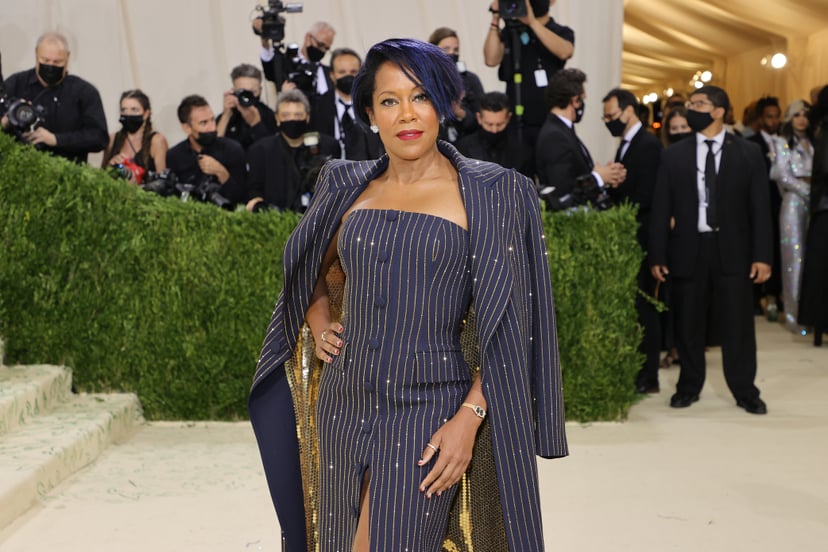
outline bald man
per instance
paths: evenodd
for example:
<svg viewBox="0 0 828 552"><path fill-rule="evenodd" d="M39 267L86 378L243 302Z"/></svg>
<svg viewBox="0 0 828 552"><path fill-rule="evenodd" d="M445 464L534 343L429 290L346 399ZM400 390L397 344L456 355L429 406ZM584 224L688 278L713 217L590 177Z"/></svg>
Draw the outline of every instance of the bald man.
<svg viewBox="0 0 828 552"><path fill-rule="evenodd" d="M86 162L89 153L102 151L108 145L108 134L105 116L99 92L92 84L76 76L67 74L70 54L67 39L59 33L49 32L39 38L35 48L36 64L34 68L11 75L5 82L6 93L9 97L26 99L34 105L42 123L34 128L28 127L16 127L10 123L8 114L4 114L0 122L4 131L17 135L24 141L42 149L76 162Z"/></svg>

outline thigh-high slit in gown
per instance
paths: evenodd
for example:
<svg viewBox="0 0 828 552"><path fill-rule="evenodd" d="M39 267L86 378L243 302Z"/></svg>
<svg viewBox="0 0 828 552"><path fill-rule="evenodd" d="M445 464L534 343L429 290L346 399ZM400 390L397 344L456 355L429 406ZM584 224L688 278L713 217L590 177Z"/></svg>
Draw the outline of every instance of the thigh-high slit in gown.
<svg viewBox="0 0 828 552"><path fill-rule="evenodd" d="M346 276L343 306L343 346L339 355L323 371L317 405L320 464L318 530L320 552L351 551L359 514L360 492L365 471L370 470L370 538L372 551L439 552L456 488L428 500L418 486L434 464L416 465L430 436L456 413L471 386L471 375L461 352L460 329L471 299L471 284L468 233L461 226L441 217L405 211L365 209L353 211L341 226L337 247L341 266Z"/></svg>

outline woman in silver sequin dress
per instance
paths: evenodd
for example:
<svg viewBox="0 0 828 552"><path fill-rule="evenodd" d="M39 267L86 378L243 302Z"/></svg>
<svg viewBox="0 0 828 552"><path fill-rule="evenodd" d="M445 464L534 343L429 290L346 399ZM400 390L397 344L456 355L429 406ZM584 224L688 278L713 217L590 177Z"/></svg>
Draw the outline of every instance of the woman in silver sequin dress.
<svg viewBox="0 0 828 552"><path fill-rule="evenodd" d="M804 100L796 100L787 107L784 117L784 123L780 136L774 138L776 142L776 155L771 171L771 178L777 182L782 198L780 214L783 298L785 309L785 327L793 332L805 334L805 330L797 324L797 308L799 300L802 268L807 230L809 206L811 174L814 152L809 122L807 117L809 106Z"/></svg>

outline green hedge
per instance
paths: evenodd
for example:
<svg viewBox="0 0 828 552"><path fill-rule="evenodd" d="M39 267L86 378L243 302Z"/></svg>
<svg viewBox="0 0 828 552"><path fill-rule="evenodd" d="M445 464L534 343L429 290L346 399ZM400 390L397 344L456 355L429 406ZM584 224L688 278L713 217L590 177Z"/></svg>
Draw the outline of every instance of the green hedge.
<svg viewBox="0 0 828 552"><path fill-rule="evenodd" d="M281 246L299 218L291 213L228 213L212 206L162 198L105 175L101 170L78 166L14 143L9 137L0 134L0 203L3 215L0 224L0 334L6 338L7 363L55 363L73 367L76 389L86 391L133 391L138 393L148 419L236 419L246 417L246 396L263 336L281 283ZM633 210L625 207L611 212L546 215L552 276L555 289L568 419L585 421L623 418L634 399L633 384L639 361L635 348L639 338L634 311L635 275L640 254L634 238L635 222Z"/></svg>

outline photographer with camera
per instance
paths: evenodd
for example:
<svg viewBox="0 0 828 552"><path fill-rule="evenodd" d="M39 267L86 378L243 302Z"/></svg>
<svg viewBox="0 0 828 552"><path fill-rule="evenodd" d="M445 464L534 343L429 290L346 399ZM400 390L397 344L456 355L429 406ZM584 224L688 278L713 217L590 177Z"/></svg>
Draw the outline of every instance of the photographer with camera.
<svg viewBox="0 0 828 552"><path fill-rule="evenodd" d="M303 212L308 206L318 172L327 160L340 157L340 148L338 142L330 136L316 132L309 132L310 104L302 92L294 89L281 92L277 98L276 113L279 129L276 135L262 139L248 150L247 210L253 212L271 208Z"/></svg>
<svg viewBox="0 0 828 552"><path fill-rule="evenodd" d="M583 118L586 94L584 86L586 75L578 69L564 69L553 75L546 90L549 109L546 121L540 131L536 145L535 158L541 196L552 209L558 210L589 203L600 209L610 207L612 202L608 195L608 187L616 187L626 179L626 170L621 162L609 162L604 165L595 165L588 150L575 133L575 125Z"/></svg>
<svg viewBox="0 0 828 552"><path fill-rule="evenodd" d="M262 89L262 74L260 70L252 65L243 63L233 68L230 75L233 87L224 93L224 110L217 120L217 132L219 137L224 137L235 140L246 150L257 140L274 134L277 130L274 112L260 100Z"/></svg>
<svg viewBox="0 0 828 552"><path fill-rule="evenodd" d="M243 198L245 181L245 154L238 142L217 136L215 118L212 110L205 99L198 95L191 95L184 98L179 105L177 112L182 129L188 137L168 151L167 158L167 166L177 177L179 183L189 187L181 192L182 196L189 193L191 197L230 209Z"/></svg>
<svg viewBox="0 0 828 552"><path fill-rule="evenodd" d="M34 68L11 75L4 83L8 107L0 122L4 131L14 134L27 143L78 163L86 162L89 153L101 151L107 146L109 140L105 116L99 92L92 84L76 76L68 74L69 48L65 36L55 32L47 32L38 39L35 52L36 64Z"/></svg>
<svg viewBox="0 0 828 552"><path fill-rule="evenodd" d="M484 44L484 62L491 68L499 65L498 78L507 83L506 92L510 99L522 140L529 148L534 149L535 140L546 118L547 110L544 91L553 75L564 67L566 62L574 54L574 30L558 23L548 14L554 0L501 0L494 0L489 8L492 18ZM505 20L505 26L501 29L500 20Z"/></svg>
<svg viewBox="0 0 828 552"><path fill-rule="evenodd" d="M334 86L328 68L320 62L332 47L336 32L328 22L320 21L314 23L306 33L301 47L292 44L283 51L279 43L263 38L262 43L261 59L265 77L275 83L278 91L298 88L309 100L312 112L311 128L324 133L327 122L313 117L323 114L335 112L335 100ZM261 18L254 21L254 33L261 25ZM282 74L277 74L275 66L282 67ZM273 64L276 56L280 56L279 63Z"/></svg>
<svg viewBox="0 0 828 552"><path fill-rule="evenodd" d="M166 157L169 147L166 138L152 128L150 99L140 90L136 89L123 92L120 99L120 122L123 128L111 136L109 145L104 153L102 164L102 168L115 167L119 175L141 186L146 172L160 173L166 169Z"/></svg>

